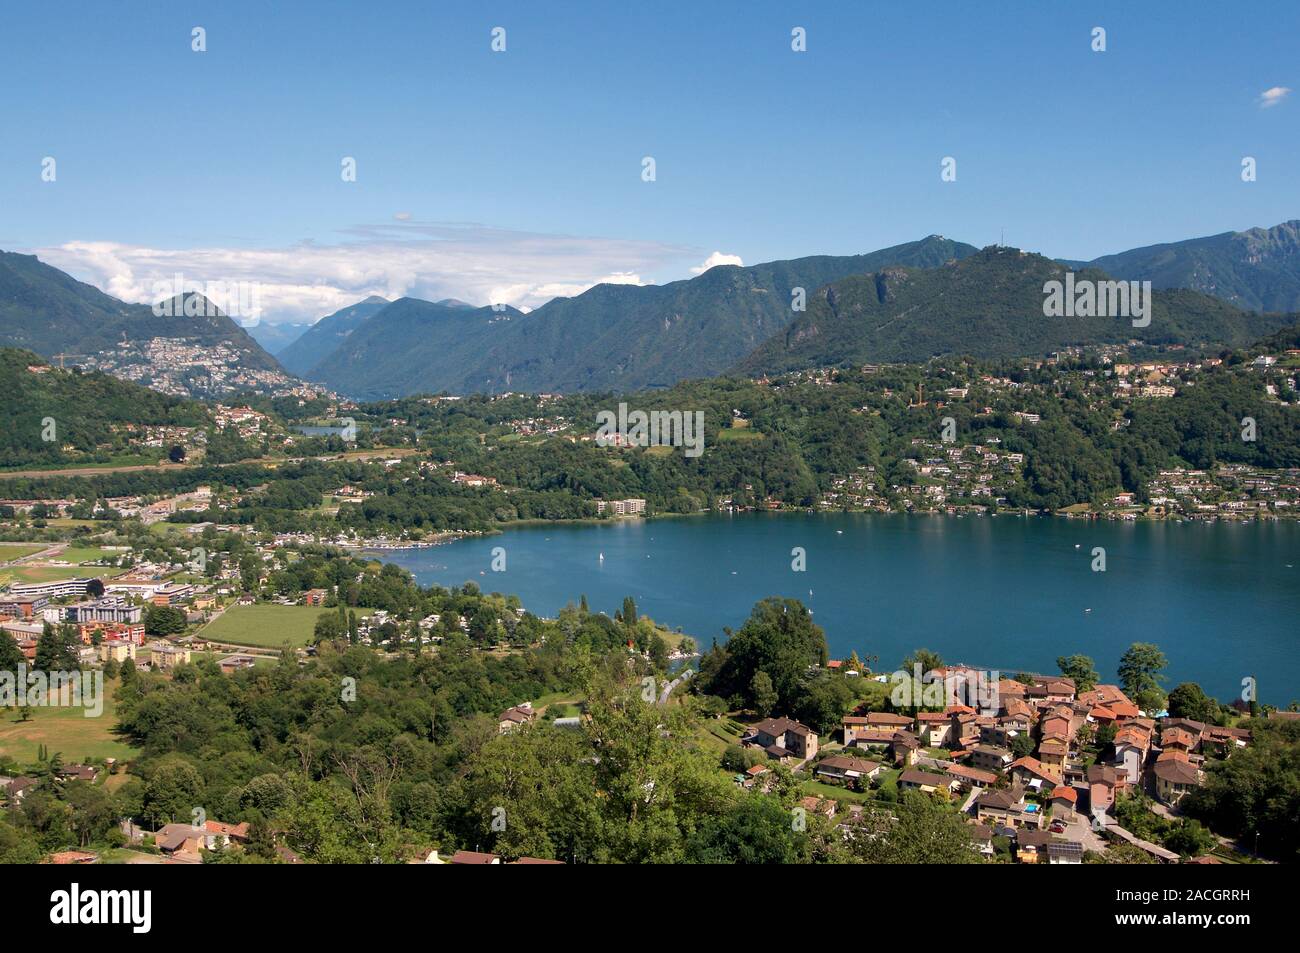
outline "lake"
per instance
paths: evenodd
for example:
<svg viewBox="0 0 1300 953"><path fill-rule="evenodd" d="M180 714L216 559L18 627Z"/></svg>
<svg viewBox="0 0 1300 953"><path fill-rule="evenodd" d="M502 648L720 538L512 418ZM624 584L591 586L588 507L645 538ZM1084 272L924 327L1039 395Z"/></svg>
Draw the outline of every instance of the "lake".
<svg viewBox="0 0 1300 953"><path fill-rule="evenodd" d="M1169 658L1167 687L1191 679L1224 701L1238 696L1244 676L1257 676L1261 701L1284 706L1300 696L1300 523L1132 523L1040 517L957 517L872 514L751 514L532 526L431 548L390 552L383 557L411 570L421 584L459 585L471 580L487 591L518 594L530 611L550 616L585 593L592 609L615 613L625 595L633 595L641 613L696 637L703 649L728 626L739 628L755 601L772 594L800 598L826 632L832 657L879 656L878 669L891 669L914 647L938 651L946 661L1005 671L1055 672L1057 656L1078 653L1093 656L1104 681L1114 681L1118 659L1132 641L1156 642ZM505 548L506 571L491 571L493 548ZM1105 549L1106 571L1092 571L1094 546ZM793 548L806 551L806 571L792 571Z"/></svg>

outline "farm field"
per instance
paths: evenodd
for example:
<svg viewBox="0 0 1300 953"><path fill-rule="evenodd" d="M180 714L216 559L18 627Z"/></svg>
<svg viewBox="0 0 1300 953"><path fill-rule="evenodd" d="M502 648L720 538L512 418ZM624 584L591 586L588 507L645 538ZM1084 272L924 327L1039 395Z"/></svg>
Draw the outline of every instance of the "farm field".
<svg viewBox="0 0 1300 953"><path fill-rule="evenodd" d="M51 754L59 753L64 762L79 762L86 758L97 759L108 758L129 759L138 752L112 732L116 722L116 680L104 680L105 695L103 712L99 716L86 718L82 708L32 708L30 721L23 722L15 708L0 708L0 757L10 758L24 765L36 761L39 746L44 744Z"/></svg>
<svg viewBox="0 0 1300 953"><path fill-rule="evenodd" d="M274 604L234 605L198 632L201 638L241 645L277 648L286 642L295 647L304 646L310 643L316 621L323 612L336 611L310 606L287 606ZM358 617L368 615L371 610L357 609Z"/></svg>

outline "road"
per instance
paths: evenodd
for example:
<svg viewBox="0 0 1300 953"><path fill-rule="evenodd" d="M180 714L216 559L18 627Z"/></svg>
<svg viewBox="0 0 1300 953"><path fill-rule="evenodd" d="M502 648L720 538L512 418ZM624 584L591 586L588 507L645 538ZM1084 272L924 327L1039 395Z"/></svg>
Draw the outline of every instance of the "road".
<svg viewBox="0 0 1300 953"><path fill-rule="evenodd" d="M1085 851L1100 852L1104 851L1106 847L1106 840L1098 833L1093 831L1090 820L1087 816L1071 811L1065 815L1066 822L1065 831L1063 835L1067 840L1075 841L1082 844ZM1062 819L1063 812L1058 811L1052 816L1053 821Z"/></svg>
<svg viewBox="0 0 1300 953"><path fill-rule="evenodd" d="M688 668L684 673L666 685L660 695L658 703L662 705L666 704L672 691L682 683L690 678L694 671Z"/></svg>
<svg viewBox="0 0 1300 953"><path fill-rule="evenodd" d="M95 467L79 467L49 470L0 471L0 480L6 479L29 478L93 476L106 474L147 471L174 471L209 466L220 468L292 463L305 458L257 458L234 463L208 464L200 462L190 463L167 463ZM363 460L376 457L403 457L419 452L412 448L389 448L320 455L310 458L317 461L332 460Z"/></svg>

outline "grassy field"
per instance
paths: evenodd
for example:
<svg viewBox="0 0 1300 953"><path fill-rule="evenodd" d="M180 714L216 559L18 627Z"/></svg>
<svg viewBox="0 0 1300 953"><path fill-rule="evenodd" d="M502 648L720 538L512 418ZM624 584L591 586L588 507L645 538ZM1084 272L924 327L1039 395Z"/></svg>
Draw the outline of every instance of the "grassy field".
<svg viewBox="0 0 1300 953"><path fill-rule="evenodd" d="M5 467L0 473L6 475L22 475L27 473L44 474L74 474L80 471L90 473L116 468L153 466L159 463L160 451L154 451L147 453L130 453L124 452L99 461L88 461L72 459L40 464L23 464L16 467Z"/></svg>
<svg viewBox="0 0 1300 953"><path fill-rule="evenodd" d="M540 711L552 708L567 710L573 709L572 714L579 714L581 705L586 701L585 696L571 692L558 691L545 694L532 702L534 709Z"/></svg>
<svg viewBox="0 0 1300 953"><path fill-rule="evenodd" d="M896 798L898 793L897 781L903 769L895 768L882 771L878 777L879 783L878 791L892 791Z"/></svg>
<svg viewBox="0 0 1300 953"><path fill-rule="evenodd" d="M36 761L39 744L46 745L50 753L59 753L65 762L79 762L83 759L116 758L120 760L132 758L138 752L119 739L112 730L116 722L116 682L105 680L104 711L97 717L86 718L81 708L31 708L31 720L23 723L14 708L0 708L0 754L24 764Z"/></svg>
<svg viewBox="0 0 1300 953"><path fill-rule="evenodd" d="M316 621L322 613L338 611L318 607L257 604L232 607L197 633L203 638L232 644L278 648L286 642L295 647L310 644ZM369 615L370 609L357 609L358 616Z"/></svg>
<svg viewBox="0 0 1300 953"><path fill-rule="evenodd" d="M801 788L806 794L835 800L847 803L865 804L873 799L870 794L855 792L844 786L838 786L815 780L807 780L802 783Z"/></svg>
<svg viewBox="0 0 1300 953"><path fill-rule="evenodd" d="M0 543L0 563L25 557L48 547L48 543Z"/></svg>
<svg viewBox="0 0 1300 953"><path fill-rule="evenodd" d="M170 523L165 521L160 521L149 525L149 532L156 535L165 537L184 533L187 528L187 524Z"/></svg>
<svg viewBox="0 0 1300 953"><path fill-rule="evenodd" d="M76 564L80 564L105 558L116 557L123 554L123 550L109 550L93 546L70 545L54 558Z"/></svg>
<svg viewBox="0 0 1300 953"><path fill-rule="evenodd" d="M40 567L18 566L0 570L0 585L14 582L23 583L38 583L80 577L92 577L105 578L119 574L123 570L103 567L84 568L79 566L57 567Z"/></svg>

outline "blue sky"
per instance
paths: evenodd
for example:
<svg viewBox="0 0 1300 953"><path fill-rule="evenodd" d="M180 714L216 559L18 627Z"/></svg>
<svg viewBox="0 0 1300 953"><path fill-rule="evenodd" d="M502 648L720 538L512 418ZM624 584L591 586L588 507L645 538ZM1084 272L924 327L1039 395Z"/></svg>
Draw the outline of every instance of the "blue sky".
<svg viewBox="0 0 1300 953"><path fill-rule="evenodd" d="M0 150L0 249L31 251L121 296L143 300L151 280L178 270L198 280L260 280L270 288L268 319L317 317L370 292L533 304L602 279L658 281L687 277L715 251L750 263L820 253L859 253L937 233L983 246L998 240L1054 256L1087 258L1131 247L1300 218L1300 99L1280 92L1264 107L1265 90L1299 88L1300 4L1243 2L1217 11L1189 3L601 3L436 4L426 3L53 3L10 6L0 38L0 74L7 96ZM1257 158L1258 181L1241 182L1241 157ZM357 182L340 180L342 157L357 158ZM790 30L806 27L808 51L791 51ZM957 181L939 179L943 156L957 158ZM490 51L490 30L505 27L507 52ZM190 50L195 25L207 30L207 52ZM657 181L641 181L641 159L655 157ZM1107 52L1090 49L1094 26L1106 28ZM45 156L57 159L57 181L40 181Z"/></svg>

